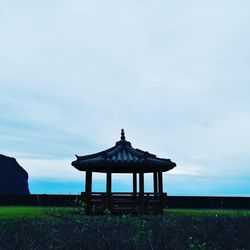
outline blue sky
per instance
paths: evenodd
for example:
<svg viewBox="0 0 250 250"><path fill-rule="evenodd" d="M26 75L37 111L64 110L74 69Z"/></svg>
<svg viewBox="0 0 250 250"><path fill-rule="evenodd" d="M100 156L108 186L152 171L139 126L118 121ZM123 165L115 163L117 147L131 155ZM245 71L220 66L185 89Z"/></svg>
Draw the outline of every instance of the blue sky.
<svg viewBox="0 0 250 250"><path fill-rule="evenodd" d="M120 129L124 128L128 139L134 147L146 150L164 158L170 158L177 163L176 169L164 174L164 190L172 195L250 195L249 177L250 153L250 107L250 1L148 1L63 1L0 1L0 153L15 157L18 161L29 173L30 189L32 193L80 193L84 186L84 175L71 166L75 154L83 155L100 151L112 146L120 138ZM114 179L113 190L128 191L131 187L131 176L117 175ZM94 176L94 190L101 190L105 188L103 175ZM152 187L152 176L146 176L147 191Z"/></svg>

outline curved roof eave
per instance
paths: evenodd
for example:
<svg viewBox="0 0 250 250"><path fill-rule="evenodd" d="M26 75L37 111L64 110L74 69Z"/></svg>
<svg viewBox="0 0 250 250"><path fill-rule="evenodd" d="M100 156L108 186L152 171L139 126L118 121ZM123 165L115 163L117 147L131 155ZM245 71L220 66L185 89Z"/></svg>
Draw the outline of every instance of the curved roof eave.
<svg viewBox="0 0 250 250"><path fill-rule="evenodd" d="M81 156L76 155L77 159L71 163L74 167L81 171L85 171L87 169L97 172L104 172L108 170L112 172L116 172L116 170L127 172L137 171L140 169L145 172L162 171L169 171L177 165L169 159L159 158L155 155L143 150L133 148L130 142L126 141L124 132L122 129L122 135L120 141L116 142L116 145L106 150L101 151L97 153ZM126 166L126 169L123 168Z"/></svg>

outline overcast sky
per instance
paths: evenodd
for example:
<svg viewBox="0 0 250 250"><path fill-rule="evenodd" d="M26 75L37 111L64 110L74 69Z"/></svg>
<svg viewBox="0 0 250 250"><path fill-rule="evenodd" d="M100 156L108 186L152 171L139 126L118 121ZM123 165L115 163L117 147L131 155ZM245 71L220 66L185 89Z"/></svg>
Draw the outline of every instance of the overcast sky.
<svg viewBox="0 0 250 250"><path fill-rule="evenodd" d="M188 195L250 195L250 19L250 1L213 0L203 1L151 1L147 0L115 1L46 0L42 1L0 1L0 153L15 157L18 161L29 173L31 192L57 193L61 192L74 193L83 191L84 174L74 169L70 164L75 158L74 154L83 155L100 151L113 146L120 137L120 129L125 128L126 138L135 147L156 154L160 157L168 158L177 163L177 168L164 175L164 188L169 194ZM130 177L118 176L126 185L130 185ZM96 174L96 188L102 182L102 178ZM147 177L149 184L152 177ZM117 183L116 188L121 190Z"/></svg>

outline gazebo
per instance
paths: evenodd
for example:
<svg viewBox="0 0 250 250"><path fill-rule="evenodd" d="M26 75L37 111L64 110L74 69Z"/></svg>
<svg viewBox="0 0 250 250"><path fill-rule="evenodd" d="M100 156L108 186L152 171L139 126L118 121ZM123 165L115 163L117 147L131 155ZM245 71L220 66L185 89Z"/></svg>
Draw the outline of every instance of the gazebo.
<svg viewBox="0 0 250 250"><path fill-rule="evenodd" d="M82 156L76 155L76 160L72 162L72 166L73 166L80 171L86 171L85 192L82 192L81 195L86 206L88 212L94 211L97 212L105 211L107 209L112 213L134 213L138 214L149 213L161 213L166 203L167 194L163 192L163 182L162 173L171 170L177 165L169 159L165 159L159 158L155 155L143 150L133 148L130 142L126 140L124 131L122 128L120 141L116 142L115 146L103 151L94 154ZM112 173L118 173L133 174L133 192L123 193L116 193L112 192ZM92 172L106 173L106 192L92 192ZM144 193L144 173L153 173L153 192L149 193ZM139 175L139 193L137 190L137 175Z"/></svg>

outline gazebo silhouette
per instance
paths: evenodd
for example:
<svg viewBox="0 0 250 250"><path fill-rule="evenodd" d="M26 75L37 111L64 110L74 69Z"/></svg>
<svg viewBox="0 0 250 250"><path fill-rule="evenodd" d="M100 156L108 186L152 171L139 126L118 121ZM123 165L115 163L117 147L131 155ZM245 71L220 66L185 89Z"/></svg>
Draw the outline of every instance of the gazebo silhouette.
<svg viewBox="0 0 250 250"><path fill-rule="evenodd" d="M76 160L72 162L72 166L73 166L80 171L86 171L85 192L80 193L86 206L86 209L89 213L94 210L98 213L106 210L107 208L112 213L133 213L137 214L152 213L161 213L166 203L167 194L163 192L163 182L162 173L171 170L177 165L169 159L165 159L159 158L155 155L143 150L133 148L130 142L126 140L123 128L121 131L121 140L116 142L115 146L101 152L89 155L81 156L76 156ZM112 173L120 173L133 174L133 192L121 193L123 192L116 193L112 192ZM92 172L106 173L106 192L92 192ZM153 173L153 192L149 193L144 193L144 173ZM137 175L139 175L139 192L137 192Z"/></svg>

